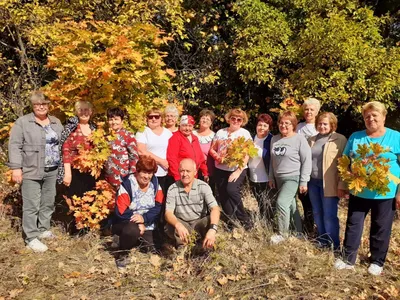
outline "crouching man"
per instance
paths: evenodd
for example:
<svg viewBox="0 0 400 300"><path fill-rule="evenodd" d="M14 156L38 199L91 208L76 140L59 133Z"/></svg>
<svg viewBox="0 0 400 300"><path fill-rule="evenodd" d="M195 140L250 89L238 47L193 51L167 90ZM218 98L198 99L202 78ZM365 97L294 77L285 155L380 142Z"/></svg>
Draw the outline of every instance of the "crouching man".
<svg viewBox="0 0 400 300"><path fill-rule="evenodd" d="M180 163L179 168L180 180L171 185L167 192L165 219L167 223L166 228L166 232L169 237L175 240L177 248L188 243L192 232L195 231L203 238L203 248L214 248L220 215L220 210L210 187L207 183L195 178L197 172L196 163L191 159L183 159Z"/></svg>

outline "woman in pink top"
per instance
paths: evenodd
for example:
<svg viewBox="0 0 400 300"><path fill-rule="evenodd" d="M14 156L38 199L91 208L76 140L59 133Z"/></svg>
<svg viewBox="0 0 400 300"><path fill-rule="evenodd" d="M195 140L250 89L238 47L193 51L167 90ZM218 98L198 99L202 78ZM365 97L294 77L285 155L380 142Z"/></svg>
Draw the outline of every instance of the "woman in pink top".
<svg viewBox="0 0 400 300"><path fill-rule="evenodd" d="M211 145L213 139L216 133L210 129L215 119L215 115L213 111L207 109L203 109L198 116L200 117L199 124L199 129L192 132L199 138L200 146L206 160L209 176L209 184L214 192L215 186L213 178L213 172L215 167L215 163L209 152ZM198 177L203 180L203 175L200 171Z"/></svg>

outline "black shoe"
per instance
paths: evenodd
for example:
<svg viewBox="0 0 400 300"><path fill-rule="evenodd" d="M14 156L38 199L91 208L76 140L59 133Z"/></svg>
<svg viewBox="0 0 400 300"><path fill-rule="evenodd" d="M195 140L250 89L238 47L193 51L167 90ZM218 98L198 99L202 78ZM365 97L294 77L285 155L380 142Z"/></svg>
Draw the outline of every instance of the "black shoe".
<svg viewBox="0 0 400 300"><path fill-rule="evenodd" d="M126 268L126 267L130 262L131 261L129 255L124 255L120 256L117 260L116 258L116 264L117 268L122 269Z"/></svg>

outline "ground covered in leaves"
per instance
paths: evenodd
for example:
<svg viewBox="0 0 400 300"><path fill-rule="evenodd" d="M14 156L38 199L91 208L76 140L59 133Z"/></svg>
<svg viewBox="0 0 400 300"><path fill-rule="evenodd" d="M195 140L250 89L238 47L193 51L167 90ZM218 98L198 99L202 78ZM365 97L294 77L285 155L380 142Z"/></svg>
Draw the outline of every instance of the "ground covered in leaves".
<svg viewBox="0 0 400 300"><path fill-rule="evenodd" d="M64 233L61 227L56 225L53 229L59 238L48 243L49 249L46 253L36 254L26 249L23 243L18 221L2 214L0 218L0 299L197 299L400 299L400 221L395 221L390 250L383 276L373 278L367 273L368 261L368 231L365 232L355 271L337 271L333 269L334 257L330 251L316 249L310 240L300 240L294 237L279 245L270 245L269 240L272 233L258 220L254 230L246 232L240 228L231 232L219 232L217 248L215 251L195 256L188 248L182 252L165 255L144 254L137 251L132 252L130 265L123 271L117 270L113 253L109 248L111 237L100 237L92 232L81 237L72 237ZM345 220L345 205L340 210L341 221Z"/></svg>

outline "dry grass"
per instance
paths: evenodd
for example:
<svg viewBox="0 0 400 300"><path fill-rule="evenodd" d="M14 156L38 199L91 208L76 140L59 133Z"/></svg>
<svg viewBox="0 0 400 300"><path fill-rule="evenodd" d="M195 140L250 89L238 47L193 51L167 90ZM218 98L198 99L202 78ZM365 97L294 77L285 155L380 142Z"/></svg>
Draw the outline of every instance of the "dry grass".
<svg viewBox="0 0 400 300"><path fill-rule="evenodd" d="M390 251L383 276L375 278L368 275L366 258L368 246L367 231L364 236L356 271L335 271L332 266L334 259L330 252L316 249L310 241L293 238L281 244L273 246L269 244L270 231L263 226L261 221L256 220L256 227L250 233L239 229L232 232L220 232L216 251L199 256L173 254L168 257L141 253L135 250L132 254L132 262L124 273L117 270L112 253L106 249L110 238L103 238L91 233L82 237L70 237L60 228L55 226L54 230L59 238L48 243L49 251L42 254L34 254L25 248L18 227L12 227L10 217L2 217L0 221L0 298L31 299L175 299L179 298L196 299L387 299L400 299L400 264L398 256L400 252L400 223L395 221ZM255 209L253 200L247 195L247 205ZM340 219L345 222L345 208L340 209Z"/></svg>

